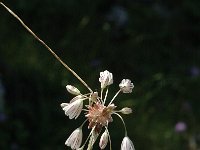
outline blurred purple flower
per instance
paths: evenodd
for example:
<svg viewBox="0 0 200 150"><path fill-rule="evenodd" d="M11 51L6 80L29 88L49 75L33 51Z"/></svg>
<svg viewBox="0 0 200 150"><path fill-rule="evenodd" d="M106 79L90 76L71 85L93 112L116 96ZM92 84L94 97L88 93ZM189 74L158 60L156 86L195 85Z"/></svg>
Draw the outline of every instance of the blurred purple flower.
<svg viewBox="0 0 200 150"><path fill-rule="evenodd" d="M190 69L190 74L192 77L196 77L200 75L200 71L199 67L195 66L192 66Z"/></svg>
<svg viewBox="0 0 200 150"><path fill-rule="evenodd" d="M175 126L175 132L180 133L186 131L187 127L186 123L181 121L179 122L177 122Z"/></svg>

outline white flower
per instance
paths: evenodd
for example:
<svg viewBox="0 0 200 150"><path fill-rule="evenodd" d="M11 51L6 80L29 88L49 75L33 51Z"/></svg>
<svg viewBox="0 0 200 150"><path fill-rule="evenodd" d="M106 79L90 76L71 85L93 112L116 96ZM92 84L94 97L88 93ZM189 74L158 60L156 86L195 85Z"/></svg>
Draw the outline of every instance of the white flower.
<svg viewBox="0 0 200 150"><path fill-rule="evenodd" d="M75 118L76 119L80 114L82 110L83 106L83 99L79 99L75 101L74 101L71 103L70 103L63 108L63 110L64 110L66 115L70 117L68 118L71 119Z"/></svg>
<svg viewBox="0 0 200 150"><path fill-rule="evenodd" d="M123 140L121 144L121 150L135 150L134 146L132 142L129 138L130 137L125 136L123 139Z"/></svg>
<svg viewBox="0 0 200 150"><path fill-rule="evenodd" d="M110 71L105 70L104 72L100 72L100 76L99 81L101 84L101 88L103 89L107 86L112 84L113 82L113 77L112 73L108 72Z"/></svg>
<svg viewBox="0 0 200 150"><path fill-rule="evenodd" d="M78 128L74 131L73 132L66 141L65 144L66 145L70 147L72 148L70 149L78 149L80 146L82 142L82 129L80 128Z"/></svg>
<svg viewBox="0 0 200 150"><path fill-rule="evenodd" d="M79 90L75 87L71 85L67 85L66 88L68 92L74 95L80 95L81 94Z"/></svg>
<svg viewBox="0 0 200 150"><path fill-rule="evenodd" d="M132 113L132 109L127 107L124 108L119 111L124 114L128 114Z"/></svg>
<svg viewBox="0 0 200 150"><path fill-rule="evenodd" d="M106 146L108 142L108 132L105 130L103 134L102 134L100 139L99 146L101 149L104 149Z"/></svg>
<svg viewBox="0 0 200 150"><path fill-rule="evenodd" d="M134 88L134 86L132 82L131 84L131 80L127 79L123 79L119 85L119 86L123 93L131 93L133 88Z"/></svg>

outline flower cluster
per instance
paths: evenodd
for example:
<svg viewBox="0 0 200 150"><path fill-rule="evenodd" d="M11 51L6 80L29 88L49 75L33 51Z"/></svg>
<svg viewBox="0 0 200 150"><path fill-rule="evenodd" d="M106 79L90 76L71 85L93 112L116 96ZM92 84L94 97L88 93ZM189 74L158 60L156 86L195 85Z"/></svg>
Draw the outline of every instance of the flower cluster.
<svg viewBox="0 0 200 150"><path fill-rule="evenodd" d="M127 107L123 108L120 110L116 110L116 106L113 102L117 96L120 92L125 93L131 93L134 86L130 79L123 79L119 85L119 90L113 97L107 105L106 102L108 93L108 89L109 85L113 84L113 74L106 70L104 72L100 72L100 76L99 81L101 84L101 90L100 95L96 92L92 92L87 94L83 94L75 87L71 85L66 86L67 91L76 96L68 103L62 103L61 106L67 116L71 119L75 119L80 115L82 111L85 111L85 115L86 119L69 137L64 144L72 148L73 149L78 150L83 150L86 144L88 143L87 150L91 150L99 135L101 135L100 139L99 144L100 149L104 149L110 142L110 150L111 150L111 139L108 128L108 124L113 121L112 115L117 115L121 119L124 126L125 131L125 135L122 141L121 146L121 150L135 150L132 141L129 139L124 121L120 114L120 113L124 114L128 114L132 113L132 109ZM85 141L81 147L82 142L82 138L83 134L82 129L83 125L88 121L88 129L91 129L90 133ZM104 130L103 132L102 134L102 130ZM86 105L83 104L86 103Z"/></svg>

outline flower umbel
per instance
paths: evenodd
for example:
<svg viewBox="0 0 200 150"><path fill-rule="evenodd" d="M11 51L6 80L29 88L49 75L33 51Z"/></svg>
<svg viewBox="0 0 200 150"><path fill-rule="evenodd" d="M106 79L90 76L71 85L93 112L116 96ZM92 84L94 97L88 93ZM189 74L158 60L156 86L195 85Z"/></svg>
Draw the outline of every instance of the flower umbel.
<svg viewBox="0 0 200 150"><path fill-rule="evenodd" d="M100 72L100 76L99 80L101 84L101 94L99 97L98 92L93 92L85 94L81 94L79 90L73 86L70 85L66 86L70 94L77 95L68 103L62 103L61 106L67 116L69 116L69 119L77 118L83 110L85 114L86 119L79 128L74 131L67 140L65 144L73 149L78 149L83 150L86 144L88 143L87 150L92 150L94 144L99 136L100 135L99 147L102 149L106 148L108 141L110 144L110 150L111 150L111 139L109 134L108 127L109 123L113 122L112 116L115 115L119 117L124 125L125 135L121 145L121 150L135 150L132 141L128 137L125 123L122 117L119 113L124 114L128 114L132 113L132 109L127 107L117 110L115 105L113 102L116 98L120 92L123 93L131 93L134 86L130 79L123 79L119 85L120 89L119 90L108 103L106 102L108 93L108 86L113 83L113 74L106 70L104 72ZM91 129L90 133L87 138L84 144L81 147L82 135L82 126L88 121L88 129ZM84 106L85 101L88 102ZM101 134L101 133L104 128L104 132Z"/></svg>
<svg viewBox="0 0 200 150"><path fill-rule="evenodd" d="M108 124L113 121L112 119L112 115L117 115L121 119L124 126L125 132L125 137L122 142L121 150L135 150L132 141L128 138L127 133L126 127L123 119L119 113L123 113L124 111L116 110L116 106L112 103L120 92L127 93L131 93L134 86L130 79L123 79L119 85L120 89L106 106L106 101L108 93L108 86L113 84L113 74L106 70L100 73L100 76L99 80L101 84L101 93L100 98L97 92L93 92L91 88L87 85L85 81L80 78L67 64L63 62L57 54L42 40L22 21L17 15L2 2L0 2L0 5L6 9L12 16L16 18L27 31L47 49L60 63L80 81L90 92L90 93L82 95L80 91L75 87L70 85L66 86L68 92L76 96L68 103L62 103L61 106L67 116L71 119L76 118L80 115L81 111L86 111L86 116L85 114L86 119L81 126L74 131L69 137L66 141L65 144L73 149L79 150L83 150L87 142L88 144L88 150L92 149L94 144L102 130L102 128L105 128L107 132L110 145L110 150L111 150L111 139L108 130ZM83 145L81 147L82 139L82 127L87 121L89 122L89 128L91 128L91 132ZM87 100L89 105L83 105L85 100ZM106 88L105 96L103 96L104 90ZM106 139L104 133L102 139ZM104 143L100 147L104 148ZM124 114L128 114L126 110ZM82 107L85 106L86 109Z"/></svg>

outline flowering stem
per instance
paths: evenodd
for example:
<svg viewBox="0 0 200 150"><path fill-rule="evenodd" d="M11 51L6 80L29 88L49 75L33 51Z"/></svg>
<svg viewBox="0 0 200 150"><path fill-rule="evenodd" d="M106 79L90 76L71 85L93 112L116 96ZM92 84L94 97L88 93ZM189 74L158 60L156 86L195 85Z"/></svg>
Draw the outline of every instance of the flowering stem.
<svg viewBox="0 0 200 150"><path fill-rule="evenodd" d="M121 88L114 96L110 102L109 105L112 104L112 103L114 100L118 95L121 91Z"/></svg>
<svg viewBox="0 0 200 150"><path fill-rule="evenodd" d="M43 45L47 48L47 49L61 64L76 77L90 92L93 92L89 86L85 83L86 82L82 80L81 77L78 76L75 71L72 70L67 64L63 62L55 52L43 41L25 24L14 12L1 2L0 3L12 16L16 18L27 31L37 40Z"/></svg>
<svg viewBox="0 0 200 150"><path fill-rule="evenodd" d="M116 114L122 121L124 126L125 132L125 136L127 136L127 131L125 123L123 119L119 114L115 112L114 114Z"/></svg>

